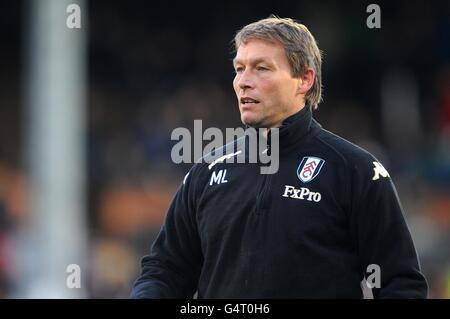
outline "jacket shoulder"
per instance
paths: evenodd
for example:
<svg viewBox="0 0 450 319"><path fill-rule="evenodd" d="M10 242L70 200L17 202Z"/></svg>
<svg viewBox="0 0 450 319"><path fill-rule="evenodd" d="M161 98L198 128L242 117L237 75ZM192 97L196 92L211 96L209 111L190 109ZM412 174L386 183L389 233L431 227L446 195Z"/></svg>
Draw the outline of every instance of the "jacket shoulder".
<svg viewBox="0 0 450 319"><path fill-rule="evenodd" d="M365 149L325 129L321 129L319 133L315 137L316 141L324 148L329 152L344 162L348 167L353 168L372 166L374 161L378 162L375 156Z"/></svg>

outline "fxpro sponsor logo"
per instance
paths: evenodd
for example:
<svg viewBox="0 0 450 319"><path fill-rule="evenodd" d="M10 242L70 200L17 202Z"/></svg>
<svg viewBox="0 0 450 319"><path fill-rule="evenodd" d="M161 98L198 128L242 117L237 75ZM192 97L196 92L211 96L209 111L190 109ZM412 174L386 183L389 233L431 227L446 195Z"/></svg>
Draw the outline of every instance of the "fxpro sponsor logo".
<svg viewBox="0 0 450 319"><path fill-rule="evenodd" d="M285 197L302 200L317 202L321 202L321 194L318 192L313 192L309 190L309 189L305 187L301 187L300 189L295 188L294 186L286 185L285 186L284 192L282 196Z"/></svg>

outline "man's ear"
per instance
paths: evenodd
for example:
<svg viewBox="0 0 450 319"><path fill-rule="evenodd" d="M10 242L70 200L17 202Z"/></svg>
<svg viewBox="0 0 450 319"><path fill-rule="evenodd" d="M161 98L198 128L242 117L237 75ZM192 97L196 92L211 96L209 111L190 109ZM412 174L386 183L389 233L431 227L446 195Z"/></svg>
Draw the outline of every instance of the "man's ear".
<svg viewBox="0 0 450 319"><path fill-rule="evenodd" d="M310 90L314 83L315 76L315 72L312 68L308 68L304 74L300 76L299 77L298 85L297 90L297 94L304 94L304 95Z"/></svg>

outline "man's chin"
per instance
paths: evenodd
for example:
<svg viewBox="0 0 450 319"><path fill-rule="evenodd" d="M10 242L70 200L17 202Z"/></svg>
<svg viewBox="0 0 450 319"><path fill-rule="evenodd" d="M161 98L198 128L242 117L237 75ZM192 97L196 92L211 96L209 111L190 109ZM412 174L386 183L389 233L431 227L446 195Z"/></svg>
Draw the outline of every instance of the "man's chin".
<svg viewBox="0 0 450 319"><path fill-rule="evenodd" d="M251 117L245 116L241 116L241 119L242 123L248 126L255 128L257 128L261 127L261 122L257 119Z"/></svg>

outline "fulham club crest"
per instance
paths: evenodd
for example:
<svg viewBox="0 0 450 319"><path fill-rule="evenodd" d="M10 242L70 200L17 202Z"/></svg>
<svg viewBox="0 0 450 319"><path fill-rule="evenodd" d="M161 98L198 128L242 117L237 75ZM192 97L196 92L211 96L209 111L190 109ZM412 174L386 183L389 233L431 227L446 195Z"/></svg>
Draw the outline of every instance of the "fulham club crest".
<svg viewBox="0 0 450 319"><path fill-rule="evenodd" d="M313 180L319 173L322 167L325 162L324 160L316 157L307 156L302 158L302 160L299 165L297 171L297 175L300 180L304 183L307 183Z"/></svg>

